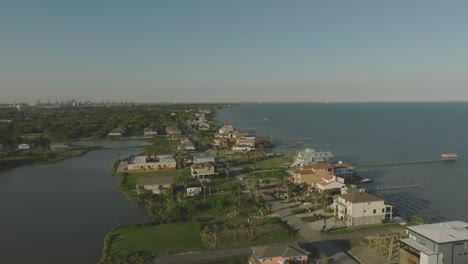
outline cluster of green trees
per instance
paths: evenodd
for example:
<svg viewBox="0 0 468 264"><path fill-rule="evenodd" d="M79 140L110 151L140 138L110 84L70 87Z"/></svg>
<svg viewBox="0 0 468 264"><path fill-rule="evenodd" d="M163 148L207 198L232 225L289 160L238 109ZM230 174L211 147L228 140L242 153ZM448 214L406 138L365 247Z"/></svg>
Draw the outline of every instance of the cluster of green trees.
<svg viewBox="0 0 468 264"><path fill-rule="evenodd" d="M11 122L0 123L0 144L7 149L15 149L18 144L29 142L24 137L25 134L36 134L42 136L37 140L62 141L69 141L84 138L106 138L109 131L117 127L124 127L128 129L130 133L142 134L144 127L155 127L162 131L164 125L179 125L184 124L187 120L195 118L194 113L201 109L207 109L214 110L222 106L220 105L141 105L137 106L88 107L76 108L50 108L26 107L19 111L13 108L4 108L0 109L0 119L9 119Z"/></svg>

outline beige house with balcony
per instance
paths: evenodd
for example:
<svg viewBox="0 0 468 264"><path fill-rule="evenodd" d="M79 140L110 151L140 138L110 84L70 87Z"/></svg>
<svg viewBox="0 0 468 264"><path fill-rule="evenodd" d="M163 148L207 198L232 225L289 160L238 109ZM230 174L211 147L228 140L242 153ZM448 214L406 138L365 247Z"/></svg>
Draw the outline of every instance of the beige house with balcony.
<svg viewBox="0 0 468 264"><path fill-rule="evenodd" d="M205 162L201 163L197 163L191 166L191 174L193 178L198 178L198 179L202 178L204 179L206 177L219 175L218 174L216 171L216 166L214 163L210 162Z"/></svg>
<svg viewBox="0 0 468 264"><path fill-rule="evenodd" d="M249 264L281 264L285 263L296 264L304 264L309 263L309 258L310 252L304 249L295 241L291 242L278 244L251 247L252 254L249 260Z"/></svg>
<svg viewBox="0 0 468 264"><path fill-rule="evenodd" d="M334 210L334 215L341 221L348 226L357 226L381 224L387 218L392 219L392 206L385 204L384 199L369 193L362 191L355 193L342 194L334 196L334 202L333 206Z"/></svg>

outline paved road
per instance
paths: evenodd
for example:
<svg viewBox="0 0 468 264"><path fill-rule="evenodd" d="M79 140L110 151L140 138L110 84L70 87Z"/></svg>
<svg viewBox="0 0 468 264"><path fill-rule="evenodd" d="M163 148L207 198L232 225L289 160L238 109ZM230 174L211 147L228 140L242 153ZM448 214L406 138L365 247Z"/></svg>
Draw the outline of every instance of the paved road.
<svg viewBox="0 0 468 264"><path fill-rule="evenodd" d="M315 230L306 223L303 222L297 215L293 214L290 208L290 204L282 204L281 202L274 199L270 196L265 196L262 192L263 199L266 201L270 201L273 205L273 211L280 216L283 220L287 221L290 225L298 229L300 234L316 248L325 254L328 258L328 263L345 264L359 264L346 254L339 249L330 241L319 232Z"/></svg>
<svg viewBox="0 0 468 264"><path fill-rule="evenodd" d="M244 248L240 248L220 250L189 253L184 253L182 254L163 257L156 258L153 260L153 264L169 264L185 262L201 260L221 258L224 257L237 256L245 254L250 254L252 250L248 247Z"/></svg>

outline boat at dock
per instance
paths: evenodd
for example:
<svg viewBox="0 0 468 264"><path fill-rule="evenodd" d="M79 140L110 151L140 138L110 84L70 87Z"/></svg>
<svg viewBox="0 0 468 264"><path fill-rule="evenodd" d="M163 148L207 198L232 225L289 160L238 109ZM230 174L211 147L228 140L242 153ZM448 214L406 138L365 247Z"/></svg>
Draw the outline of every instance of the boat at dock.
<svg viewBox="0 0 468 264"><path fill-rule="evenodd" d="M450 161L456 161L458 159L458 155L454 153L443 153L441 156L441 160Z"/></svg>

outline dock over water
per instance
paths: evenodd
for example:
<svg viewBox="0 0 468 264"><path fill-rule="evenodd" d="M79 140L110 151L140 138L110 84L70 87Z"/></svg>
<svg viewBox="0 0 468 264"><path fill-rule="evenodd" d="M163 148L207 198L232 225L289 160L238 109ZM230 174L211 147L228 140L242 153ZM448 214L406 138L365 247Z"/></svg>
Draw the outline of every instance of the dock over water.
<svg viewBox="0 0 468 264"><path fill-rule="evenodd" d="M387 162L375 163L371 163L359 165L355 165L355 169L359 170L360 169L364 169L370 167L386 166L397 165L421 164L426 163L447 162L452 162L456 161L458 158L457 154L451 153L446 153L442 154L440 159L426 160L403 161Z"/></svg>

